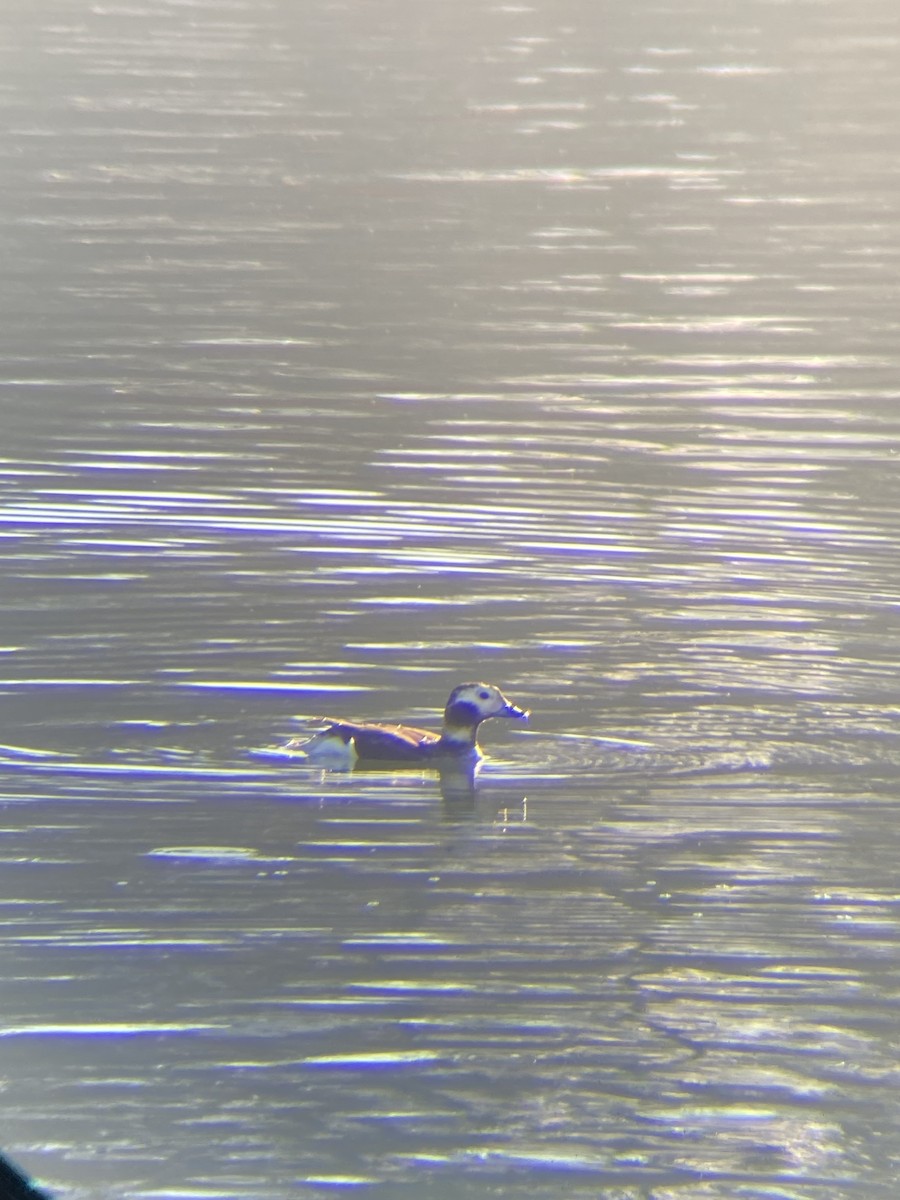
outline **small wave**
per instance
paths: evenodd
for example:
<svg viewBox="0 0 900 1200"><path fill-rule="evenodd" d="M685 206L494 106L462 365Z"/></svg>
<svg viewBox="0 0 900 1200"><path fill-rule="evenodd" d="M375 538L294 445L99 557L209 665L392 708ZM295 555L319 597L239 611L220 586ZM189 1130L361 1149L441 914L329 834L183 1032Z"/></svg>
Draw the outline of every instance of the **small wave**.
<svg viewBox="0 0 900 1200"><path fill-rule="evenodd" d="M768 747L747 748L689 747L602 737L590 735L522 733L519 737L528 739L528 774L543 777L552 773L567 777L585 774L596 775L677 776L763 770L772 768L775 753ZM518 773L522 771L519 761L509 764Z"/></svg>

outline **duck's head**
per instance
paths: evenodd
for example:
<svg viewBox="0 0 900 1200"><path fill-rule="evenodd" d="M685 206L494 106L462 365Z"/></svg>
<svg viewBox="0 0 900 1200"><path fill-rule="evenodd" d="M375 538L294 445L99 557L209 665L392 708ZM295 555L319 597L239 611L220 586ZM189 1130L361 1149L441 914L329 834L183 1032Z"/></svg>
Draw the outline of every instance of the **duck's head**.
<svg viewBox="0 0 900 1200"><path fill-rule="evenodd" d="M483 720L493 717L502 717L524 719L528 717L528 712L510 702L496 686L484 683L475 682L458 685L451 693L444 712L445 727L449 729L475 729Z"/></svg>

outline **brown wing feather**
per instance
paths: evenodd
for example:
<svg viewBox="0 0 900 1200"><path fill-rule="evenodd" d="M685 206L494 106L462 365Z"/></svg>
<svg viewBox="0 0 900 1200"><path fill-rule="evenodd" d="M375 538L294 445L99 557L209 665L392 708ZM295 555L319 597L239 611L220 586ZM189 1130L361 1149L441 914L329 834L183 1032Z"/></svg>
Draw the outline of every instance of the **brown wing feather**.
<svg viewBox="0 0 900 1200"><path fill-rule="evenodd" d="M424 752L439 742L439 734L413 727L399 725L340 722L334 722L330 727L345 735L352 736L360 759L375 759L385 761L421 760Z"/></svg>

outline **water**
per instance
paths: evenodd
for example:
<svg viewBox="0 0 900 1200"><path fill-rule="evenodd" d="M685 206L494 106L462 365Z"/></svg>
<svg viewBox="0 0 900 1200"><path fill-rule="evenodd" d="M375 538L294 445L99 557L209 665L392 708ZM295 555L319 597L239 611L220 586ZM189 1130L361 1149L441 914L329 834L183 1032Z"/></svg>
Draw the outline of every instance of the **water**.
<svg viewBox="0 0 900 1200"><path fill-rule="evenodd" d="M898 451L894 9L886 4L774 3L452 5L264 2L77 5L44 0L6 8L3 61L0 526L4 550L2 664L0 1149L68 1200L325 1197L869 1200L897 1191L897 1107ZM322 714L433 723L452 685L486 678L534 713L530 726L486 725L487 760L472 791L425 772L316 772L276 753Z"/></svg>

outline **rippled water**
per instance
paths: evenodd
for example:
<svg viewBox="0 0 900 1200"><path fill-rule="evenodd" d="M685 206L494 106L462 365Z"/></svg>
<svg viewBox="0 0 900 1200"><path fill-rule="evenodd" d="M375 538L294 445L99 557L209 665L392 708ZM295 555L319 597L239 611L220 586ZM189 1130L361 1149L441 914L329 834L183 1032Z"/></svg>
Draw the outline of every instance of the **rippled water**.
<svg viewBox="0 0 900 1200"><path fill-rule="evenodd" d="M43 0L8 6L1 40L4 288L0 291L0 543L4 547L2 665L0 1148L56 1195L74 1200L312 1196L867 1199L894 1194L899 1175L897 1082L898 484L895 11L887 4L777 3L450 5L147 0L91 6ZM492 721L474 789L427 772L314 771L278 750L323 714L434 723L451 686L487 678L534 712L527 729Z"/></svg>

